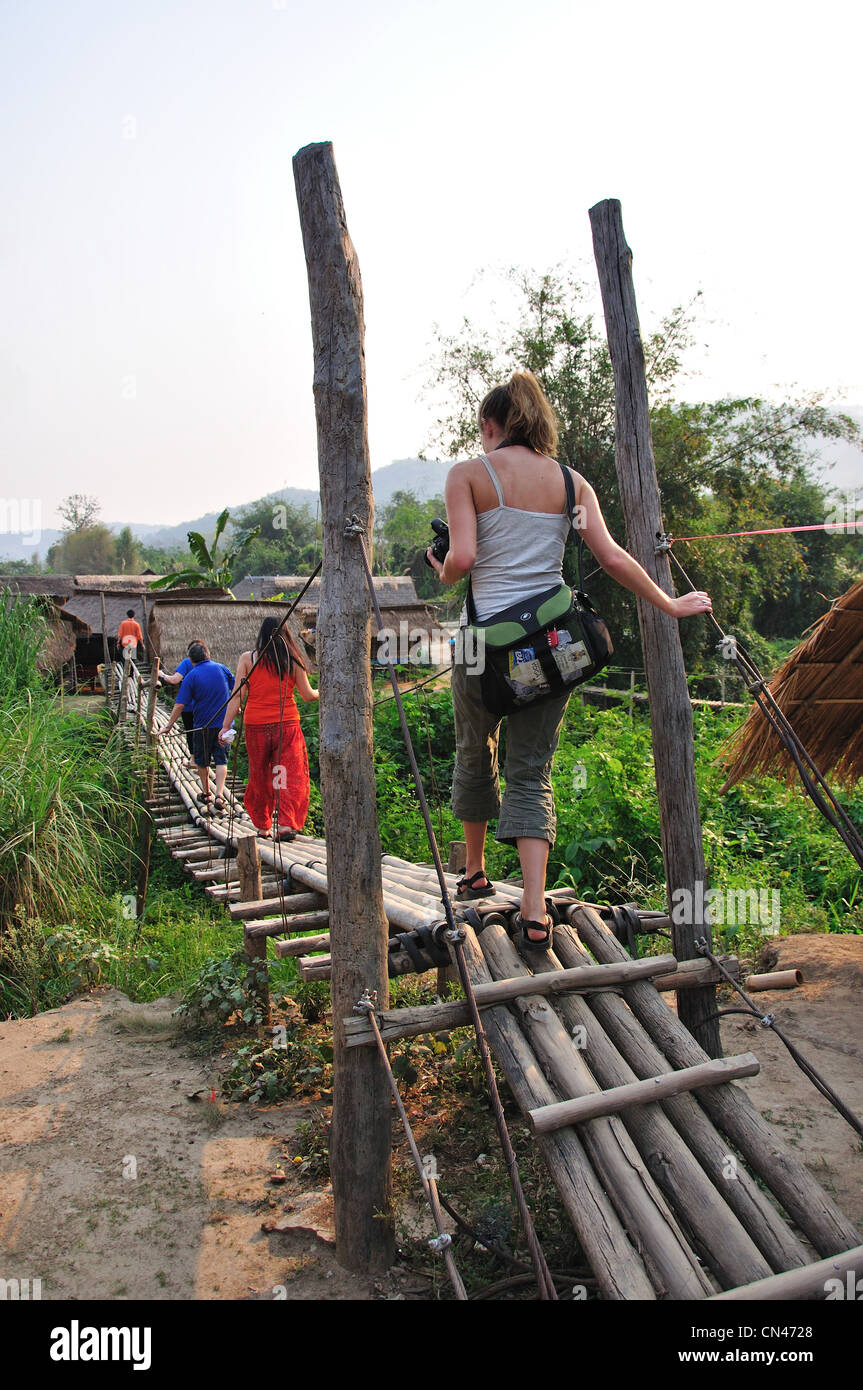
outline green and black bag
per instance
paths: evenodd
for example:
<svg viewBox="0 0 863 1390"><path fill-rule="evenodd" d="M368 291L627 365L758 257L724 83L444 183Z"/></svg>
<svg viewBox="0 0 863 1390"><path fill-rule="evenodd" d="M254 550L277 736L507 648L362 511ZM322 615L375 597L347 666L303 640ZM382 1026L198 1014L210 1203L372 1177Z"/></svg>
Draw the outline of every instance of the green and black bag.
<svg viewBox="0 0 863 1390"><path fill-rule="evenodd" d="M467 613L478 662L468 673L480 679L482 704L491 713L503 716L575 688L606 666L614 650L606 624L596 611L583 587L583 538L576 530L579 588L573 591L563 582L478 622L469 579L467 594ZM574 488L569 470L561 465L566 488L567 506L571 521L575 510Z"/></svg>

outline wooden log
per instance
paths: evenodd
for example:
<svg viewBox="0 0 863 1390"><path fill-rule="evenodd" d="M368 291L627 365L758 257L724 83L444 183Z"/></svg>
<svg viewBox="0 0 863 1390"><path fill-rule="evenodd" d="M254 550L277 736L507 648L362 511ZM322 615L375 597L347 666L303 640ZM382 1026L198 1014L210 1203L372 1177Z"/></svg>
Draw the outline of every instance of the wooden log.
<svg viewBox="0 0 863 1390"><path fill-rule="evenodd" d="M677 970L672 974L655 978L653 982L655 989L662 991L674 991L684 988L693 988L700 987L707 983L719 983L724 981L724 976L708 959L682 961L677 963ZM736 980L739 973L739 965L736 955L722 955L717 958Z"/></svg>
<svg viewBox="0 0 863 1390"><path fill-rule="evenodd" d="M285 893L285 911L290 915L321 909L326 906L326 898L318 893ZM272 911L272 903L270 899L262 898L253 902L243 902L230 905L228 911L232 920L242 920L256 917Z"/></svg>
<svg viewBox="0 0 863 1390"><path fill-rule="evenodd" d="M317 930L320 934L320 929L329 925L329 911L314 911L309 913L248 920L244 924L244 930L251 935L264 935L268 936L282 934L286 932L301 933Z"/></svg>
<svg viewBox="0 0 863 1390"><path fill-rule="evenodd" d="M687 1220L693 1241L703 1240L703 1257L723 1284L743 1283L759 1275L750 1258L749 1236L772 1269L790 1269L807 1263L808 1253L737 1158L732 1161L728 1146L691 1095L676 1095L657 1105L633 1111L624 1119L658 1184L674 1183L675 1201ZM618 994L610 993L561 998L556 1008L570 1029L581 1028L589 1067L605 1087L672 1070L669 1063ZM594 963L570 926L554 929L554 954L569 968ZM652 1122L655 1112L661 1123L658 1130ZM676 1126L670 1138L665 1126Z"/></svg>
<svg viewBox="0 0 863 1390"><path fill-rule="evenodd" d="M794 988L803 982L802 972L797 968L747 976L744 983L744 988L749 992L756 992L765 990Z"/></svg>
<svg viewBox="0 0 863 1390"><path fill-rule="evenodd" d="M737 1056L714 1059L700 1065L629 1083L531 1111L528 1118L535 1133L545 1133L568 1124L581 1123L596 1117L620 1112L629 1106L650 1104L681 1092L722 1084L744 1077L757 1074L760 1070L759 1060L752 1052Z"/></svg>
<svg viewBox="0 0 863 1390"><path fill-rule="evenodd" d="M205 885L205 891L212 901L222 903L239 901L239 882L228 886L229 887ZM277 880L262 879L262 893L272 899L279 899L281 892L281 883Z"/></svg>
<svg viewBox="0 0 863 1390"><path fill-rule="evenodd" d="M384 1008L388 1001L387 949L388 931L383 901L372 748L372 687L369 661L370 611L360 538L344 534L347 518L357 516L366 548L371 548L373 507L367 430L362 292L357 257L349 237L331 144L305 146L293 160L309 285L314 351L314 378L323 538L323 565L317 623L320 682L320 749L321 793L328 843L328 889L333 947L334 1091L330 1146L337 1258L346 1267L367 1272L389 1267L394 1251L390 1172L391 1120L388 1076L378 1050L347 1051L340 1022L368 987Z"/></svg>
<svg viewBox="0 0 863 1390"><path fill-rule="evenodd" d="M813 1178L803 1163L787 1148L740 1089L733 1085L703 1092L698 1102L717 1126L784 1206L785 1210L820 1254L825 1255L852 1248L858 1241L855 1228ZM640 983L623 987L623 995L632 1012L652 1038L673 1068L694 1065L710 1059L685 1027L650 986ZM579 906L571 908L570 919L596 959L606 962L627 960L627 953L597 915Z"/></svg>
<svg viewBox="0 0 863 1390"><path fill-rule="evenodd" d="M669 914L679 889L687 891L692 908L687 922L672 921L672 947L678 962L697 957L696 938L711 940L709 916L702 908L707 884L695 773L692 712L677 620L643 599L636 598L651 712L651 726ZM646 377L632 273L632 256L624 238L620 202L610 198L589 209L615 385L615 461L626 527L627 549L669 598L674 594L668 552L657 553L656 542L663 532L662 508L652 448ZM711 1057L722 1055L714 986L682 992L677 1001L681 1020Z"/></svg>
<svg viewBox="0 0 863 1390"><path fill-rule="evenodd" d="M640 1252L630 1240L604 1188L591 1165L579 1137L570 1129L539 1137L540 1150L604 1298L612 1300L654 1300L656 1295ZM558 1098L543 1073L515 1018L506 1005L486 1010L482 1020L496 1059L522 1112ZM466 968L474 987L491 982L491 975L473 932L467 929L464 944Z"/></svg>
<svg viewBox="0 0 863 1390"><path fill-rule="evenodd" d="M310 955L306 956L305 953L319 950L324 950L328 947L330 938L328 933L317 936L312 935L299 937L288 940L278 940L273 943L276 956L281 959L301 955L310 962L314 957Z"/></svg>
<svg viewBox="0 0 863 1390"><path fill-rule="evenodd" d="M806 1299L827 1299L831 1294L835 1300L857 1300L860 1296L859 1272L863 1267L863 1245L858 1245L848 1251L785 1273L778 1274L713 1296L712 1301L786 1301Z"/></svg>
<svg viewBox="0 0 863 1390"><path fill-rule="evenodd" d="M482 1008L524 997L558 994L573 990L581 992L616 987L625 979L649 979L654 973L667 972L668 962L674 957L657 957L629 963L634 969L622 974L602 966L538 975L519 975L510 979L500 979L474 988L477 1005ZM460 1026L464 1004L457 1002L434 1007L434 1025L419 1026L425 1018L430 1019L432 1006L422 1006L382 1012L379 1016L379 1025L385 1041L412 1033ZM354 1017L342 1019L344 1027L353 1040L349 1045L358 1045L356 1040L361 1036L364 1042L374 1042L374 1032L367 1020L354 1021Z"/></svg>
<svg viewBox="0 0 863 1390"><path fill-rule="evenodd" d="M251 835L237 838L237 870L239 875L241 899L248 901L259 901L262 895L261 861L256 836ZM267 936L251 936L244 930L244 950L250 962L261 962L266 977L267 947ZM269 984L266 978L257 989L265 1023L269 1023L271 1018Z"/></svg>
<svg viewBox="0 0 863 1390"><path fill-rule="evenodd" d="M630 1109L621 1116L648 1168L688 1233L689 1241L724 1288L765 1276L772 1268L706 1170L658 1103ZM596 1081L605 1089L626 1085L639 1079L606 1033L590 1004L597 998L568 995L556 999L554 1007L577 1045L583 1047L585 1058ZM533 969L543 971L560 969L558 953L537 959ZM592 963L580 945L576 956L567 961L571 968ZM575 941L570 927L556 931L557 953L561 951L562 938ZM626 1009L619 996L606 994L603 998ZM702 1119L719 1146L720 1140L699 1110ZM726 1159L725 1146L721 1145L721 1162ZM660 1057L660 1070L667 1065Z"/></svg>
<svg viewBox="0 0 863 1390"><path fill-rule="evenodd" d="M704 1298L713 1291L673 1214L618 1116L591 1119L580 1128L579 1137L594 1169L601 1178L625 1228L636 1239L657 1292L672 1300ZM547 999L523 994L514 1000L520 1024L540 1065L561 1097L583 1096L600 1090L583 1056ZM500 984L519 978L523 989L535 982L542 984L562 976L563 971L531 976L502 926L487 925L478 940L485 961Z"/></svg>

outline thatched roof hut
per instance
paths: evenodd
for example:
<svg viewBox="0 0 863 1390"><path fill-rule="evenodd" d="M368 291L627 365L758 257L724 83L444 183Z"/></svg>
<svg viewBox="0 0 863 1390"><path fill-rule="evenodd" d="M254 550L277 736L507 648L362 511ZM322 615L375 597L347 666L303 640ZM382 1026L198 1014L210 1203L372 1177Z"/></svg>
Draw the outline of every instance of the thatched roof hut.
<svg viewBox="0 0 863 1390"><path fill-rule="evenodd" d="M279 594L290 596L298 594L307 581L308 576L248 576L231 587L237 599L267 599ZM374 583L376 596L381 607L409 607L417 605L419 601L413 579L409 576L374 576ZM302 608L318 609L320 600L320 577L316 577L301 600Z"/></svg>
<svg viewBox="0 0 863 1390"><path fill-rule="evenodd" d="M37 667L41 670L59 673L63 666L71 662L75 656L78 639L90 637L90 630L87 624L63 608L57 608L55 612L48 616L48 631L37 662Z"/></svg>
<svg viewBox="0 0 863 1390"><path fill-rule="evenodd" d="M819 621L810 637L790 654L768 686L771 693L824 776L831 772L834 782L847 786L863 776L863 581L854 584ZM797 775L796 766L757 706L731 740L724 760L729 770L723 791L749 776L769 773L792 783Z"/></svg>
<svg viewBox="0 0 863 1390"><path fill-rule="evenodd" d="M280 618L288 611L290 604L271 602L233 600L225 596L211 595L205 598L194 598L195 591L188 591L186 597L164 596L157 591L151 604L147 635L154 654L159 656L163 668L169 672L174 671L187 654L188 645L197 638L203 639L209 648L212 658L235 671L238 658L242 652L253 649L262 620L273 616ZM300 621L295 613L287 624L301 651L306 651L300 635Z"/></svg>
<svg viewBox="0 0 863 1390"><path fill-rule="evenodd" d="M77 574L73 576L75 589L79 591L109 592L114 591L125 593L132 592L143 592L149 589L152 582L161 576L149 572L144 574Z"/></svg>
<svg viewBox="0 0 863 1390"><path fill-rule="evenodd" d="M18 595L47 596L61 604L73 593L75 586L74 575L25 575L0 573L0 590L7 590Z"/></svg>
<svg viewBox="0 0 863 1390"><path fill-rule="evenodd" d="M381 607L381 615L385 636L386 648L380 643L374 620L372 624L370 654L373 661L385 661L389 659L399 664L415 663L425 665L448 664L450 648L450 633L440 626L432 610L418 601L410 606ZM299 620L299 628L305 650L314 656L316 639L317 608L303 605L296 610Z"/></svg>

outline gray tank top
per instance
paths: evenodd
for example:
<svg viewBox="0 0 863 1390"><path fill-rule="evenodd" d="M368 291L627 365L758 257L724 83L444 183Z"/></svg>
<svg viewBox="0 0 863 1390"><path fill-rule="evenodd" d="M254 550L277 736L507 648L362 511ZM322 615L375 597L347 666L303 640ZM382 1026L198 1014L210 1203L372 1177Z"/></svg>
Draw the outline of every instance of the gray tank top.
<svg viewBox="0 0 863 1390"><path fill-rule="evenodd" d="M477 546L476 559L471 571L471 585L477 619L481 621L527 597L537 594L561 581L563 553L570 529L570 519L565 510L560 514L542 513L506 506L501 485L487 456L481 454L482 461L494 486L499 504L497 508L477 515ZM464 611L461 622L467 621Z"/></svg>

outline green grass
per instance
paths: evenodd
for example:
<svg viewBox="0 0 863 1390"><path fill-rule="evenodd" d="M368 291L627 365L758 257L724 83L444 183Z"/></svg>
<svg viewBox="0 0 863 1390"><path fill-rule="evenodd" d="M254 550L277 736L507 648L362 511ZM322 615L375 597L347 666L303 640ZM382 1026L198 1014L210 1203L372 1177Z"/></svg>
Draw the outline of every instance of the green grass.
<svg viewBox="0 0 863 1390"><path fill-rule="evenodd" d="M34 669L45 619L30 605L0 606L0 641L5 643L0 679L0 1014L17 1016L56 1006L81 988L111 984L139 1003L187 991L213 961L223 961L242 944L242 929L188 880L160 842L155 840L146 909L140 921L133 915L137 868L131 802L134 775L131 757L105 718L63 705ZM740 717L739 711L694 713L696 761L708 879L714 889L770 889L781 896L781 930L863 933L863 893L859 868L800 788L766 778L719 795L724 773L715 758ZM549 862L549 885L572 885L584 898L665 907L659 819L648 720L645 710L599 709L571 700L554 769L559 834ZM422 863L430 857L393 701L375 711L376 780L381 842L385 849ZM441 849L463 833L448 807L454 751L451 697L448 689L406 698L407 716ZM314 712L302 711L313 780L309 832L323 831L318 779L318 727ZM299 982L295 960L270 964L271 986L296 998L305 1012L322 1008ZM764 941L759 925L717 931L718 944L754 958ZM516 851L489 840L488 871L500 878L519 873ZM853 820L863 824L862 783L842 798Z"/></svg>

